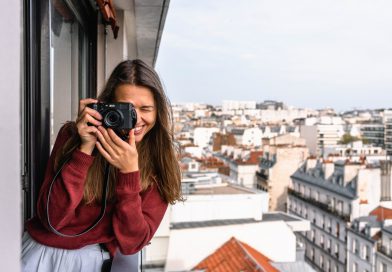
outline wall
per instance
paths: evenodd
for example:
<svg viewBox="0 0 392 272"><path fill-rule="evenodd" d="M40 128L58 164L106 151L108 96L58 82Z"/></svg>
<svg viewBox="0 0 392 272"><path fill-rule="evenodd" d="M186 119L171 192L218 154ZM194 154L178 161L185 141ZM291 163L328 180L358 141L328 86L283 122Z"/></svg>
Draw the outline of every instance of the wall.
<svg viewBox="0 0 392 272"><path fill-rule="evenodd" d="M22 1L11 1L3 6L3 13L0 18L0 22L3 27L0 30L0 35L2 39L0 50L0 58L2 62L0 74L1 89L0 109L1 107L0 122L0 133L1 131L0 146L1 153L0 160L0 168L1 172L0 185L0 215L1 219L0 228L0 237L1 245L0 249L1 271L20 271L21 215L20 160L20 109L21 73L22 68L20 55L21 49L21 45Z"/></svg>
<svg viewBox="0 0 392 272"><path fill-rule="evenodd" d="M239 219L244 218L253 218L257 220L261 220L262 212L266 212L268 208L268 195L263 192L262 193L252 194L239 194L217 195L187 195L185 203L180 202L173 206L171 206L171 223L184 222L204 221L209 220Z"/></svg>
<svg viewBox="0 0 392 272"><path fill-rule="evenodd" d="M187 271L192 268L212 253L226 242L232 237L236 238L240 241L246 243L275 262L294 262L296 257L296 239L294 234L285 222L281 221L265 222L247 224L221 226L213 227L195 228L176 230L172 230L169 241L168 256L166 264L165 271Z"/></svg>

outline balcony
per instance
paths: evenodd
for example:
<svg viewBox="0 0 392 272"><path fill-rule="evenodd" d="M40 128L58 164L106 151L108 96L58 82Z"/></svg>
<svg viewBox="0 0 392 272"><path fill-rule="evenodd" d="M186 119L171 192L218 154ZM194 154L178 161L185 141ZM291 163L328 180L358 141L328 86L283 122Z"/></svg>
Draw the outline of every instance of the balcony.
<svg viewBox="0 0 392 272"><path fill-rule="evenodd" d="M266 174L262 172L258 171L256 171L256 176L259 180L263 181L268 182L269 176Z"/></svg>
<svg viewBox="0 0 392 272"><path fill-rule="evenodd" d="M378 252L379 252L388 257L388 258L392 258L392 251L387 249L388 248L380 244L377 247Z"/></svg>
<svg viewBox="0 0 392 272"><path fill-rule="evenodd" d="M347 222L351 221L350 220L350 216L334 209L333 209L326 204L318 201L312 198L308 197L307 197L296 191L290 188L288 188L288 194L293 196L301 200L319 208L320 209L324 211L332 214Z"/></svg>

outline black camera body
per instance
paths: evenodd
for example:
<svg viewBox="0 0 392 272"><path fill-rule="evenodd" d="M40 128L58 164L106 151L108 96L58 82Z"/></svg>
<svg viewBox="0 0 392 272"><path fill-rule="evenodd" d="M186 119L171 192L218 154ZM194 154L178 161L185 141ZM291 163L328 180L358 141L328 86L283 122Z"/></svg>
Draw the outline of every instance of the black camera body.
<svg viewBox="0 0 392 272"><path fill-rule="evenodd" d="M129 103L117 102L111 103L92 103L87 105L88 107L93 109L99 112L102 116L102 123L103 127L113 129L118 136L125 140L128 138L129 131L135 127L137 120L137 114L133 104Z"/></svg>

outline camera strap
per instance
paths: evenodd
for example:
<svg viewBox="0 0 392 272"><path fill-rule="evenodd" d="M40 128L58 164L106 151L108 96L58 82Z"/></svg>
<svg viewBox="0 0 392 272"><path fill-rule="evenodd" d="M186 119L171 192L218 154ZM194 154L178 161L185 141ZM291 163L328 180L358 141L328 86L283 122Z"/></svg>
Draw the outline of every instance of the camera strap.
<svg viewBox="0 0 392 272"><path fill-rule="evenodd" d="M101 210L99 215L95 221L87 228L79 233L70 235L71 234L66 234L62 233L54 228L51 223L50 221L49 210L50 197L53 185L61 171L65 165L70 159L71 158L67 158L63 163L59 169L54 176L50 184L47 199L46 208L46 212L48 225L52 232L60 236L65 237L78 237L90 231L95 227L97 226L99 222L103 219L105 212L107 204L107 200L106 197L108 189L109 179L109 164L107 161L105 164L105 174L104 176L105 180L102 193L102 201Z"/></svg>

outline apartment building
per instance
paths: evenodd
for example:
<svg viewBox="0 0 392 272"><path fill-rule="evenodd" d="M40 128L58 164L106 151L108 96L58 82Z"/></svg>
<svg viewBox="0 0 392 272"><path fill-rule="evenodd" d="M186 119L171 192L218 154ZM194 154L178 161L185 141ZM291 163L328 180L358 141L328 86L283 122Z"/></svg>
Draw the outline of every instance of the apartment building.
<svg viewBox="0 0 392 272"><path fill-rule="evenodd" d="M384 110L384 115L385 133L385 137L384 139L385 143L385 147L387 155L391 156L392 154L392 111L390 110L386 110L385 112Z"/></svg>
<svg viewBox="0 0 392 272"><path fill-rule="evenodd" d="M306 125L300 126L300 137L305 139L308 147L311 154L316 155L321 155L321 156L325 154L325 150L335 147L339 142L344 134L344 126L341 124L333 124L335 123L328 124L319 123L312 125Z"/></svg>
<svg viewBox="0 0 392 272"><path fill-rule="evenodd" d="M392 253L390 245L390 235L388 231L392 225L392 211L390 203L385 203L370 212L369 216L364 216L353 220L350 228L348 228L347 251L347 271L351 272L362 271L372 272L383 271L388 271L388 267L391 265L392 257Z"/></svg>
<svg viewBox="0 0 392 272"><path fill-rule="evenodd" d="M367 122L360 123L361 138L366 141L370 144L374 146L384 148L385 140L385 126L381 118L375 120Z"/></svg>
<svg viewBox="0 0 392 272"><path fill-rule="evenodd" d="M269 139L264 139L262 148L263 152L263 156L259 164L258 170L256 174L256 188L268 192L269 196L269 211L287 211L287 189L291 183L290 177L304 162L308 155L308 149L305 144L305 140L303 139L286 134Z"/></svg>
<svg viewBox="0 0 392 272"><path fill-rule="evenodd" d="M378 250L376 253L376 261L375 270L373 271L382 272L391 272L392 270L392 226L390 222L389 223L389 224L381 229L381 242L379 243Z"/></svg>
<svg viewBox="0 0 392 272"><path fill-rule="evenodd" d="M337 161L325 161L311 158L292 175L292 186L289 190L289 212L311 221L311 231L300 234L300 240L305 243L307 260L320 271L344 272L347 268L347 254L346 250L347 238L347 232L346 228L350 226L350 222L355 218L366 215L379 204L381 193L381 175L380 168L363 162Z"/></svg>

